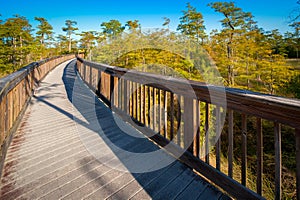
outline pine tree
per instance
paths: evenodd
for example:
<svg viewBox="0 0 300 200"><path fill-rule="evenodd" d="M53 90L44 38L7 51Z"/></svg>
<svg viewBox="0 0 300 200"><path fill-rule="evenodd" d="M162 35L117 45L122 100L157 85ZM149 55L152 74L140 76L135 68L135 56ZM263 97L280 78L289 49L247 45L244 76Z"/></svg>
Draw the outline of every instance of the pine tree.
<svg viewBox="0 0 300 200"><path fill-rule="evenodd" d="M78 24L76 23L78 22L70 20L66 20L65 23L66 27L64 27L61 29L65 32L66 32L68 39L68 51L71 52L72 44L72 39L71 35L75 33L76 30L78 30L78 28L74 26Z"/></svg>
<svg viewBox="0 0 300 200"><path fill-rule="evenodd" d="M180 19L180 23L177 28L177 30L184 34L193 39L195 39L199 42L200 40L202 45L204 41L204 40L207 36L206 37L204 22L202 14L199 12L197 12L196 8L191 6L190 3L187 3L187 10L185 11L181 11L183 12L183 16Z"/></svg>

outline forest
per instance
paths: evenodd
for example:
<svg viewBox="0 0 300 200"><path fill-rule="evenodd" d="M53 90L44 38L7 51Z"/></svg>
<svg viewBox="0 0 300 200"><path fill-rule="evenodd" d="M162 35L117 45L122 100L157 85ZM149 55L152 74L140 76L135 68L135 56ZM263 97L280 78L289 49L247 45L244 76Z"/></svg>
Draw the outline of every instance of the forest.
<svg viewBox="0 0 300 200"><path fill-rule="evenodd" d="M34 17L40 24L33 28L26 16L15 15L10 18L0 20L0 76L6 75L31 62L56 55L72 53L84 52L87 59L108 64L124 67L141 69L148 65L155 66L172 69L185 78L203 81L203 73L215 66L220 74L221 83L226 86L257 91L264 93L300 98L300 92L297 86L299 84L298 63L300 45L299 32L300 23L296 15L290 22L293 31L282 34L276 29L266 31L258 26L253 15L249 12L244 11L232 2L215 2L207 5L223 18L220 22L222 26L221 30L212 30L208 35L206 31L205 22L201 13L197 11L195 7L188 3L182 12L182 16L176 30L169 30L170 19L165 17L161 28L145 30L137 19L129 20L124 24L116 19L100 23L100 27L94 26L99 31L82 31L78 30L76 21L66 20L62 30L67 34L63 35L56 35L51 24L44 17ZM160 74L164 70L158 70ZM215 79L211 76L210 80Z"/></svg>
<svg viewBox="0 0 300 200"><path fill-rule="evenodd" d="M271 30L266 30L258 26L252 13L245 11L232 2L216 2L206 5L222 17L221 24L223 28L213 30L209 33L206 32L205 22L202 13L189 3L184 7L176 30L169 29L170 21L169 17L163 17L163 22L161 28L151 29L144 29L138 19L128 20L124 25L118 19L112 19L94 26L97 31L80 31L77 27L77 22L69 19L65 20L65 24L61 28L65 35L56 35L53 30L53 26L44 18L40 16L34 18L39 24L34 28L25 16L15 15L7 19L0 18L0 77L5 76L32 62L57 55L73 53L84 53L86 59L115 66L206 82L212 84L249 90L263 93L295 98L300 98L300 63L299 59L300 41L300 13L292 17L289 24L293 31L282 34L277 29ZM283 161L286 171L285 176L293 180L292 174L295 169L295 155L288 153L294 150L294 138L293 131L288 128L283 127L283 136L287 142L284 146ZM265 174L272 170L267 167L272 166L274 151L273 146L265 146ZM264 126L270 134L265 133L264 140L273 142L272 125L265 122ZM254 137L256 128L248 127L249 144L255 145ZM293 197L294 188L288 188L289 179L284 183L287 188L285 198ZM255 150L249 148L250 168L255 162ZM235 151L240 153L240 147L236 147ZM241 122L236 120L236 128ZM297 5L300 7L300 0Z"/></svg>

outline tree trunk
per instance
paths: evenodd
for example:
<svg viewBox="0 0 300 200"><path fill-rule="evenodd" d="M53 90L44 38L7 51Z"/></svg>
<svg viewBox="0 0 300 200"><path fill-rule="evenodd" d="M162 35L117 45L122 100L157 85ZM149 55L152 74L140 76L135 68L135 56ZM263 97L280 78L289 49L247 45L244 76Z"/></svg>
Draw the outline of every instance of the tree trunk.
<svg viewBox="0 0 300 200"><path fill-rule="evenodd" d="M71 39L71 35L69 33L69 38L68 51L71 52L71 41L72 43Z"/></svg>

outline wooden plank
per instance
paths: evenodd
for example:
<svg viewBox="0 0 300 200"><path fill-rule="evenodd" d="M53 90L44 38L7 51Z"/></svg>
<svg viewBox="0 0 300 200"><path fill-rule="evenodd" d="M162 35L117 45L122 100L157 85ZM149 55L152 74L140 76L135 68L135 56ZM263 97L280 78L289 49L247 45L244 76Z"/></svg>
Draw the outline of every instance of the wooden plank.
<svg viewBox="0 0 300 200"><path fill-rule="evenodd" d="M191 198L191 194L193 194L193 198L199 196L210 186L207 184L205 185L204 183L203 187L199 187L199 182L202 180L198 180L201 178L196 177L195 178L191 184L181 193L174 199L179 200L184 200L189 199Z"/></svg>
<svg viewBox="0 0 300 200"><path fill-rule="evenodd" d="M228 176L232 178L233 176L233 124L233 110L228 110Z"/></svg>
<svg viewBox="0 0 300 200"><path fill-rule="evenodd" d="M275 199L279 200L280 199L282 198L282 165L281 146L281 128L280 123L276 122L274 124L275 142Z"/></svg>
<svg viewBox="0 0 300 200"><path fill-rule="evenodd" d="M179 176L180 176L180 174L184 172L187 169L179 162L177 162L169 168L166 172L162 174L150 183L144 186L144 190L147 191L148 194L153 197L154 196L158 194L163 192L162 190L164 187L165 186L169 184Z"/></svg>
<svg viewBox="0 0 300 200"><path fill-rule="evenodd" d="M247 178L247 116L244 114L242 114L242 134L241 132L242 142L241 146L242 152L242 156L241 161L242 159L242 164L241 169L242 167L241 173L242 177L241 181L242 185L246 186Z"/></svg>
<svg viewBox="0 0 300 200"><path fill-rule="evenodd" d="M297 200L300 200L300 129L296 129L295 131L296 147L296 180L297 196Z"/></svg>
<svg viewBox="0 0 300 200"><path fill-rule="evenodd" d="M161 188L160 187L160 192L157 193L157 195L151 197L154 199L173 199L179 194L186 189L186 188L193 180L194 175L193 172L187 169L184 172L177 177L173 181ZM199 184L198 187L201 187L201 184L197 183ZM191 197L194 197L194 195L191 195ZM204 183L203 186L204 187L205 187Z"/></svg>
<svg viewBox="0 0 300 200"><path fill-rule="evenodd" d="M258 130L256 131L257 137L257 171L256 175L257 175L256 183L257 193L260 195L262 195L262 191L263 175L263 141L262 126L262 122L261 118L257 118L256 129Z"/></svg>

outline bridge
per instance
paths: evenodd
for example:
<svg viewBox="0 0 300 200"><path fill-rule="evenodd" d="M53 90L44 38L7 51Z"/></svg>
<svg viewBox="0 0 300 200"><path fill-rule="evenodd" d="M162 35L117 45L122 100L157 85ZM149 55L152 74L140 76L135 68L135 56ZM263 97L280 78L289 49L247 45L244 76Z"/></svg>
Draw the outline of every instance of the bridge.
<svg viewBox="0 0 300 200"><path fill-rule="evenodd" d="M188 199L266 199L264 188L264 145L274 145L274 199L281 199L284 191L283 180L282 145L283 141L281 127L288 126L295 134L295 161L296 165L294 186L295 190L294 198L300 200L300 102L296 100L239 90L208 85L198 82L134 71L87 61L78 56L70 55L56 57L31 64L0 80L0 91L1 175L1 199ZM264 140L265 121L273 123L274 139L269 141ZM248 152L251 148L256 150L255 162L250 163L255 172L255 180L251 182ZM256 145L248 141L249 126L254 123ZM241 152L234 152L236 137L240 138ZM233 131L239 119L241 133Z"/></svg>

